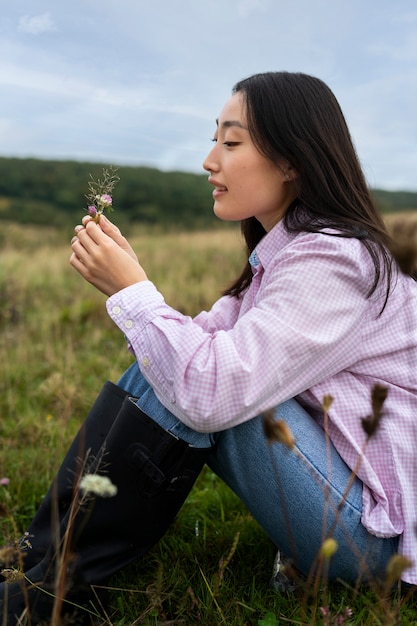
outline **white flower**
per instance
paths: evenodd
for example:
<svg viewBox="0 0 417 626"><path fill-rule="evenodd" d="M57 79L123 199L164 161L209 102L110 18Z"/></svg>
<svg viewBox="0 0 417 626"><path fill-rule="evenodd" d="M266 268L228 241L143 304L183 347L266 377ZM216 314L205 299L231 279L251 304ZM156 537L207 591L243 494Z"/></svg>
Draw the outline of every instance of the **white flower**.
<svg viewBox="0 0 417 626"><path fill-rule="evenodd" d="M115 496L117 493L117 486L112 483L110 479L106 476L102 476L95 474L87 474L81 479L80 484L80 489L86 494L91 494L105 498Z"/></svg>

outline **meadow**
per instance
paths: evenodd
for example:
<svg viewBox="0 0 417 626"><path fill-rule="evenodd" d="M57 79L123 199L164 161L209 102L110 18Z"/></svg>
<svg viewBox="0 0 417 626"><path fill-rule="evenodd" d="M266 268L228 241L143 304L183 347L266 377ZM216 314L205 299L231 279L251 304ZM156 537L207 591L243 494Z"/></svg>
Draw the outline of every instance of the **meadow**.
<svg viewBox="0 0 417 626"><path fill-rule="evenodd" d="M105 310L105 297L83 281L69 265L71 232L45 227L23 226L3 221L0 236L0 479L0 536L0 545L15 541L33 516L53 477L67 447L105 380L115 381L132 361L121 334L108 317ZM312 592L303 588L292 594L278 593L271 588L270 581L275 548L233 493L208 468L204 470L170 530L159 544L139 563L133 564L113 579L111 595L115 613L103 618L103 623L115 626L152 625L179 625L276 626L280 624L350 624L370 626L417 623L417 608L413 596L384 593L379 588L324 584ZM190 316L209 307L240 269L244 255L239 231L230 228L192 233L161 232L136 226L131 228L130 239L151 279L155 281L169 304Z"/></svg>

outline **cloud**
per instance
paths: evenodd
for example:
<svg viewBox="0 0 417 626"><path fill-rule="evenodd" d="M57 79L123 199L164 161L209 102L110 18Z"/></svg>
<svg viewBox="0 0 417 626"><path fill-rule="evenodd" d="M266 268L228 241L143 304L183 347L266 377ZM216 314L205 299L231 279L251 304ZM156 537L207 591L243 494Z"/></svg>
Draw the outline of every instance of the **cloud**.
<svg viewBox="0 0 417 626"><path fill-rule="evenodd" d="M246 17L253 12L260 10L264 12L267 8L269 3L262 0L240 0L237 6L237 11L240 17Z"/></svg>
<svg viewBox="0 0 417 626"><path fill-rule="evenodd" d="M8 14L0 28L0 86L2 93L2 109L0 118L1 154L83 159L138 164L199 172L214 129L214 122L237 80L254 73L271 70L300 71L320 77L334 90L348 121L360 155L375 186L416 188L417 94L417 11L414 0L402 0L393 15L392 0L380 0L376 8L361 0L315 0L293 0L290 7L282 0L209 0L203 4L192 0L178 0L174 3L163 0L73 0L70 4L53 0L20 0L9 4Z"/></svg>
<svg viewBox="0 0 417 626"><path fill-rule="evenodd" d="M35 35L56 30L56 28L49 12L47 12L42 14L30 17L28 15L24 15L19 19L18 30L21 32L27 33Z"/></svg>

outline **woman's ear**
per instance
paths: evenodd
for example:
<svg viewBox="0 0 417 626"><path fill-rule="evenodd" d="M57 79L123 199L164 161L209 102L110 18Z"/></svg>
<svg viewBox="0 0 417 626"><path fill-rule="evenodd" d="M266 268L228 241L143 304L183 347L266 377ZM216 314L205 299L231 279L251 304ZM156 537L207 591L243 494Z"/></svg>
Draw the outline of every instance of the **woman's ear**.
<svg viewBox="0 0 417 626"><path fill-rule="evenodd" d="M284 177L286 181L293 181L298 178L298 175L294 168L290 165L288 165L284 172Z"/></svg>

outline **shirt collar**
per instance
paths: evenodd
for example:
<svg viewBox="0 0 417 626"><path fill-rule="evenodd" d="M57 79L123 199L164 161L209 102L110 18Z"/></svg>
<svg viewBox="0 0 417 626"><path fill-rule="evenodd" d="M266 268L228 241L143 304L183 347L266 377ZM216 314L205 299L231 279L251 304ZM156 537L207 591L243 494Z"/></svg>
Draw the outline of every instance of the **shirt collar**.
<svg viewBox="0 0 417 626"><path fill-rule="evenodd" d="M294 237L298 233L289 233L285 228L282 219L260 240L248 259L253 271L259 270L260 267L266 267L271 259L276 256L277 251L285 247Z"/></svg>

